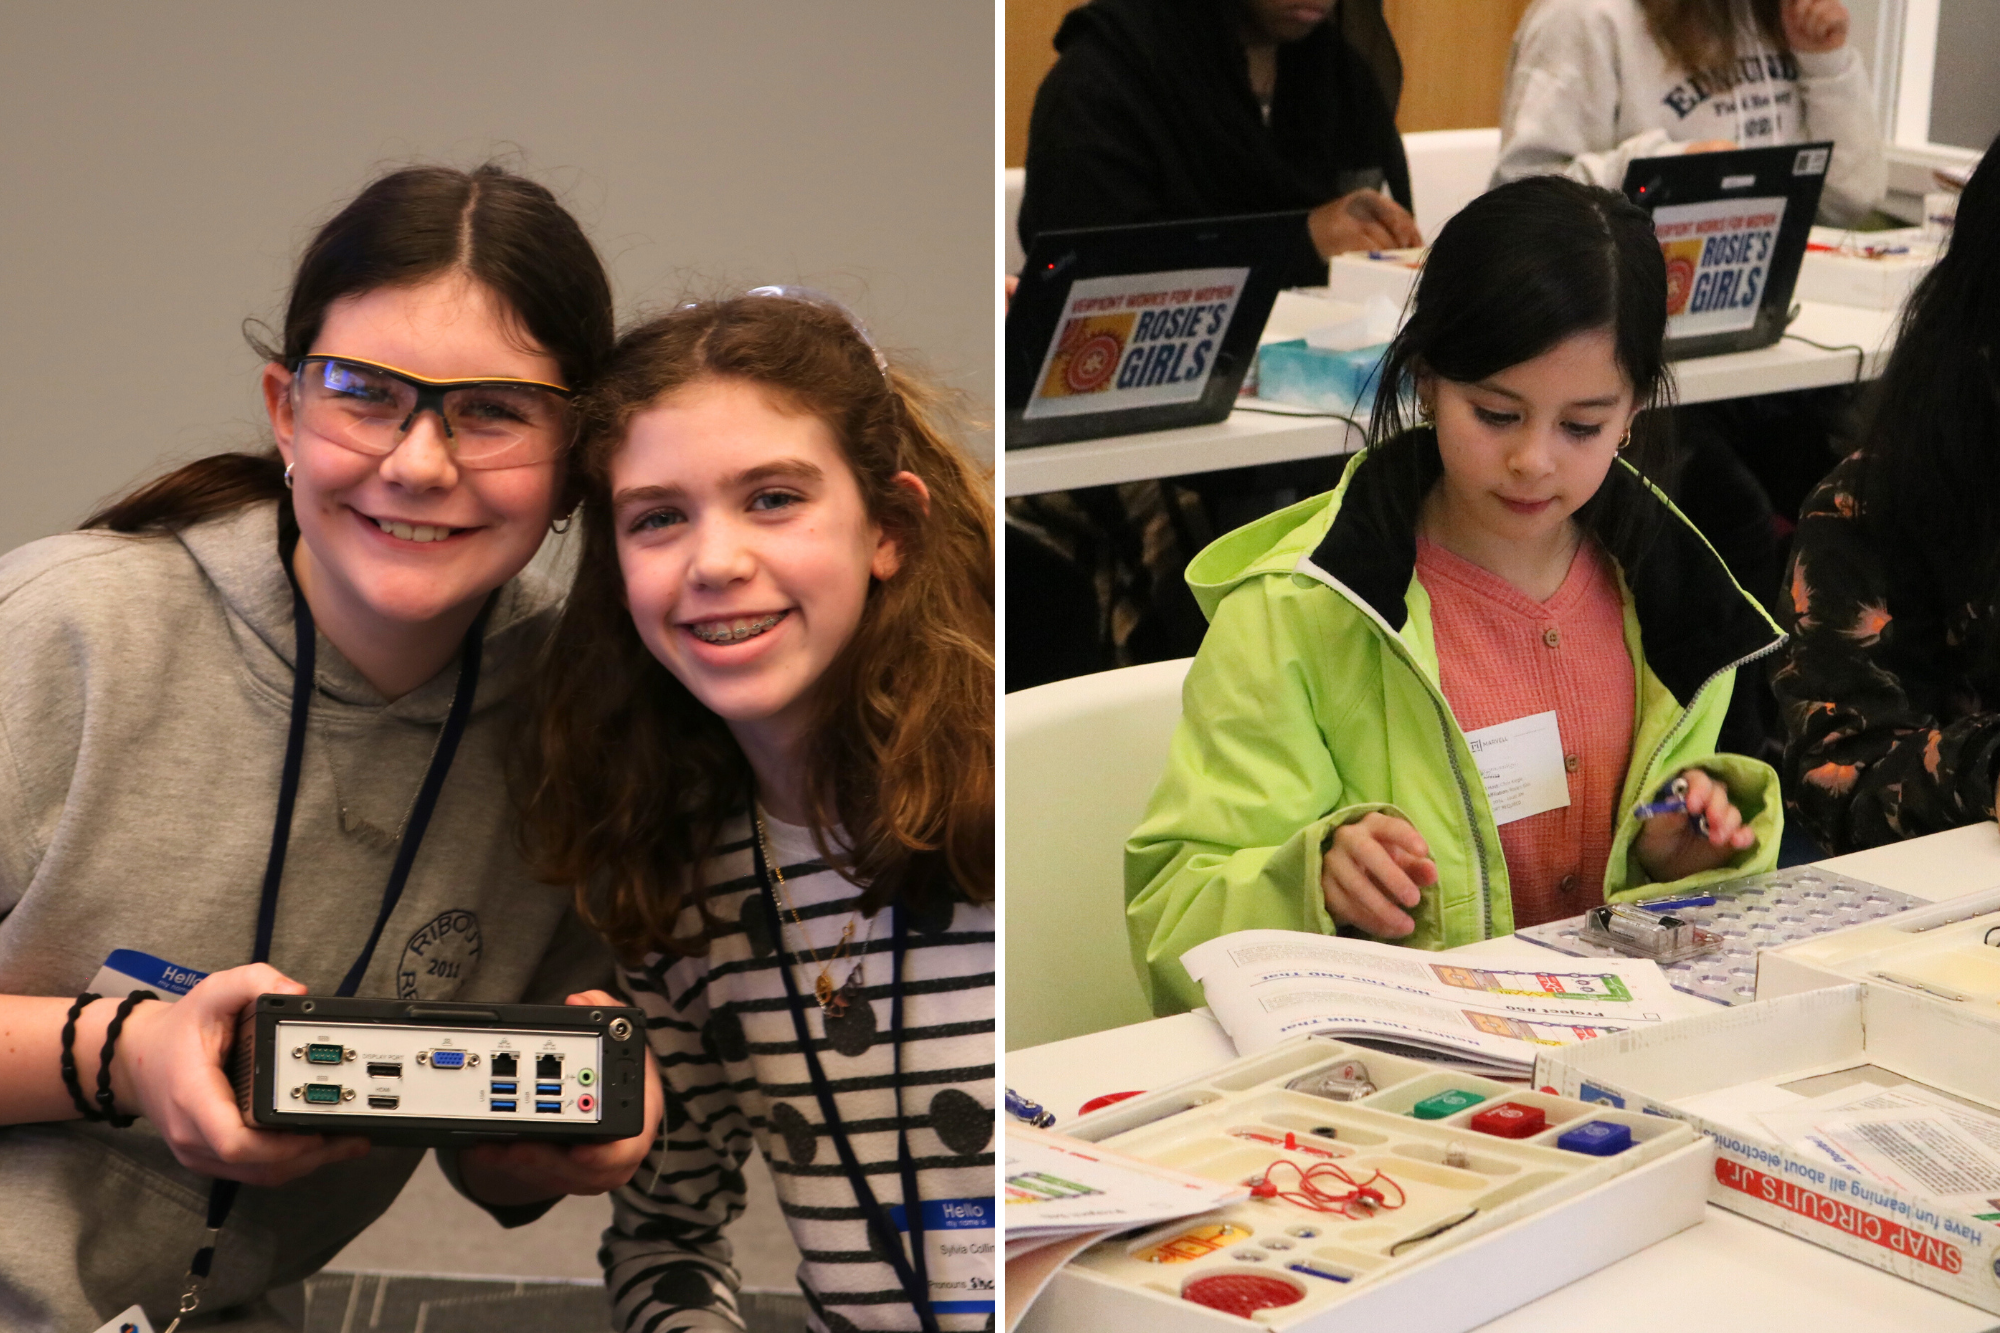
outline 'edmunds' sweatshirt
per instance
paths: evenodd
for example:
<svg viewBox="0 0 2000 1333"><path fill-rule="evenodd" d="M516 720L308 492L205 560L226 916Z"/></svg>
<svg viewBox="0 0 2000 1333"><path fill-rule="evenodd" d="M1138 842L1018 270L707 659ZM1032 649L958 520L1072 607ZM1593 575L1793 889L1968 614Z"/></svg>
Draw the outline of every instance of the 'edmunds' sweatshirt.
<svg viewBox="0 0 2000 1333"><path fill-rule="evenodd" d="M1837 225L1853 224L1880 202L1887 187L1887 167L1867 72L1851 44L1829 53L1772 52L1753 29L1739 37L1736 69L1690 73L1677 67L1654 38L1638 0L1536 0L1519 24L1513 41L1501 121L1502 147L1493 185L1536 174L1563 174L1582 182L1619 190L1630 160L1682 152L1681 144L1725 139L1747 148L1829 140L1835 144L1819 209L1822 220Z"/></svg>

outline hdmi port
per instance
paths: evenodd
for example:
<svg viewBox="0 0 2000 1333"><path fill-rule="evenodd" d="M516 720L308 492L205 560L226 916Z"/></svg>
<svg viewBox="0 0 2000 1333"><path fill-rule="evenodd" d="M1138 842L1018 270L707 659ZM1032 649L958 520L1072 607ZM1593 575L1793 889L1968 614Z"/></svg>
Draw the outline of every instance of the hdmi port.
<svg viewBox="0 0 2000 1333"><path fill-rule="evenodd" d="M366 1065L366 1073L369 1078L402 1078L403 1068L401 1062L371 1062Z"/></svg>
<svg viewBox="0 0 2000 1333"><path fill-rule="evenodd" d="M394 1095L370 1095L367 1100L370 1108L375 1109L390 1110L397 1109L399 1102L399 1097Z"/></svg>

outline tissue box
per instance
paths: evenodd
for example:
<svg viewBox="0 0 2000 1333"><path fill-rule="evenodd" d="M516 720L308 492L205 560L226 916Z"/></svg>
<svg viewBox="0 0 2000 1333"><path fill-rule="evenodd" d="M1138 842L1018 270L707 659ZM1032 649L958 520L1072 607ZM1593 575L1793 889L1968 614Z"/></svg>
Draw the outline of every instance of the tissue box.
<svg viewBox="0 0 2000 1333"><path fill-rule="evenodd" d="M1260 398L1321 410L1348 414L1371 408L1388 343L1344 351L1315 349L1304 338L1267 344L1259 349L1257 391Z"/></svg>
<svg viewBox="0 0 2000 1333"><path fill-rule="evenodd" d="M1427 253L1425 247L1382 251L1355 251L1335 255L1329 266L1328 292L1335 299L1364 303L1373 295L1385 296L1400 310L1406 307Z"/></svg>

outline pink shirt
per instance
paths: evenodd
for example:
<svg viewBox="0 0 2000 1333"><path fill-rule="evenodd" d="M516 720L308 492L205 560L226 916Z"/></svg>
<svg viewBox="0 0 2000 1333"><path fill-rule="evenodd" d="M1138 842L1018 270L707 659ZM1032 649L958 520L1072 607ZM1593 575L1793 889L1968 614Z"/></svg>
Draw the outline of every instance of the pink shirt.
<svg viewBox="0 0 2000 1333"><path fill-rule="evenodd" d="M1635 671L1624 641L1622 601L1613 565L1592 541L1583 542L1560 588L1545 602L1537 602L1498 576L1419 537L1415 573L1430 596L1441 688L1462 730L1468 732L1552 710L1557 713L1570 797L1569 805L1505 823L1498 831L1511 883L1516 928L1577 914L1603 902L1604 873L1631 754L1635 703Z"/></svg>

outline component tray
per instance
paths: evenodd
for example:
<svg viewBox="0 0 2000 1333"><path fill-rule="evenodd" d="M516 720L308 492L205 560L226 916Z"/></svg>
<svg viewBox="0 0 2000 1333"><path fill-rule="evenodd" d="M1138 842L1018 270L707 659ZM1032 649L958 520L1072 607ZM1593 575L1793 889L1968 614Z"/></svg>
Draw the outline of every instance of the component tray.
<svg viewBox="0 0 2000 1333"><path fill-rule="evenodd" d="M1460 1333L1701 1220L1713 1153L1712 1143L1678 1122L1540 1093L1319 1037L1301 1037L1166 1089L1117 1104L1067 1127L1071 1135L1201 1176L1240 1184L1282 1158L1306 1168L1324 1159L1303 1149L1327 1152L1360 1180L1379 1169L1403 1188L1405 1206L1358 1220L1258 1198L1173 1223L1106 1238L1061 1269L1020 1325L1024 1333L1093 1328L1145 1328L1150 1333L1251 1326L1316 1333L1393 1329L1398 1333ZM1295 1299L1245 1317L1200 1305L1182 1294L1201 1280L1231 1273L1287 1283ZM1346 1104L1285 1087L1302 1074L1352 1059L1366 1065L1375 1093ZM1506 1100L1542 1109L1549 1126L1530 1138L1512 1141L1473 1131L1471 1117ZM1557 1136L1591 1119L1628 1127L1634 1145L1613 1157L1597 1157L1556 1148ZM1248 1233L1197 1257L1156 1262L1139 1257L1165 1242L1217 1222ZM1466 1089L1486 1099L1442 1120L1421 1121L1409 1114L1417 1103L1449 1089ZM1398 1244L1475 1209L1476 1214L1427 1240ZM1293 1139L1299 1150L1241 1137L1235 1130ZM1454 1147L1465 1152L1465 1168L1444 1165ZM1336 1130L1331 1141L1311 1133L1317 1126ZM1330 1277L1295 1272L1296 1262Z"/></svg>
<svg viewBox="0 0 2000 1333"><path fill-rule="evenodd" d="M1661 966L1665 978L1677 990L1723 1005L1747 1004L1756 998L1758 951L1782 946L1929 905L1926 900L1817 867L1804 866L1725 881L1702 890L1718 898L1715 905L1675 910L1671 914L1722 937L1721 950ZM1516 936L1566 955L1581 957L1622 957L1630 955L1581 937L1582 915L1521 929Z"/></svg>

